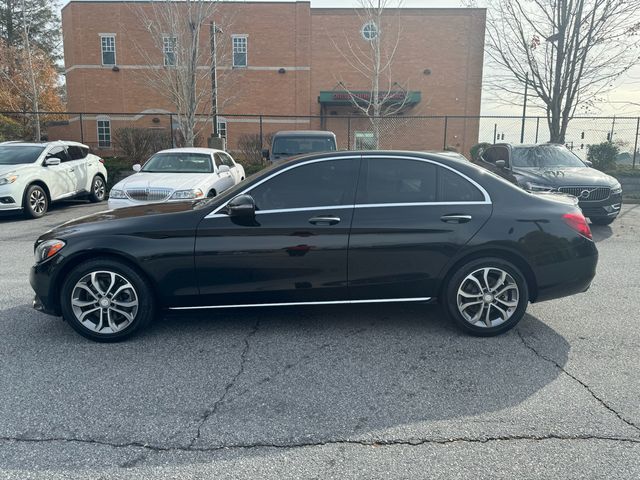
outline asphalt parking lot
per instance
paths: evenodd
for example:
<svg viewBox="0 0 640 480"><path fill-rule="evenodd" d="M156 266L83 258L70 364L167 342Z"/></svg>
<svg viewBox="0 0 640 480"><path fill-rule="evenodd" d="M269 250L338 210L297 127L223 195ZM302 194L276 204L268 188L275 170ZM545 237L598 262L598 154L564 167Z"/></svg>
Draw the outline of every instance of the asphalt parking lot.
<svg viewBox="0 0 640 480"><path fill-rule="evenodd" d="M399 305L248 309L165 316L131 341L109 345L92 343L76 334L62 320L38 313L31 309L32 292L28 282L33 242L40 233L66 220L107 208L75 201L57 207L41 220L0 218L0 478L180 478L431 478L640 478L640 205L625 206L621 218L610 227L592 227L600 252L598 275L587 294L530 306L529 313L515 330L496 338L470 338L449 325L437 306Z"/></svg>

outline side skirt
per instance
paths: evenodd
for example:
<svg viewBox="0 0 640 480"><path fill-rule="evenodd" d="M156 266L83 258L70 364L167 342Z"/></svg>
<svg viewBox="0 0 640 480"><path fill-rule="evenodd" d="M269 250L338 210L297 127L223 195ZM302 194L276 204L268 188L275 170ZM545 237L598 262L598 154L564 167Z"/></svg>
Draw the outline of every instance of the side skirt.
<svg viewBox="0 0 640 480"><path fill-rule="evenodd" d="M252 304L226 305L200 306L176 307L169 307L169 310L184 310L207 309L238 308L270 307L293 306L318 305L351 304L382 303L417 302L427 302L431 300L431 297L417 297L413 298L376 299L364 300L325 301L305 302L270 303Z"/></svg>

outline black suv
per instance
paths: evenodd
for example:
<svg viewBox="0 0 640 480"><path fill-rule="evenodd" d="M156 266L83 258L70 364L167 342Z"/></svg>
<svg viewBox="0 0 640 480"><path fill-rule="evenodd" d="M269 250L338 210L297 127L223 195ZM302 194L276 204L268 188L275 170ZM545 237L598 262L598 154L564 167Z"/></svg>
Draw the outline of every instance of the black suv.
<svg viewBox="0 0 640 480"><path fill-rule="evenodd" d="M581 160L572 152L563 145L550 144L526 145L496 144L481 151L479 164L532 192L559 192L575 196L584 215L590 219L593 224L607 225L613 222L620 212L622 201L622 189L620 183L614 178L598 170L590 168L590 162Z"/></svg>

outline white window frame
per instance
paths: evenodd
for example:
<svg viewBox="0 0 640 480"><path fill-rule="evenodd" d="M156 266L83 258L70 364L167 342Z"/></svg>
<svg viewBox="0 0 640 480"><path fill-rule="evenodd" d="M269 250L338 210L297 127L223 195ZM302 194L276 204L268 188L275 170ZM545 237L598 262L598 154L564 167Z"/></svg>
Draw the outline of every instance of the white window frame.
<svg viewBox="0 0 640 480"><path fill-rule="evenodd" d="M232 37L232 68L248 68L248 34L233 34ZM244 53L245 63L244 65L237 65L235 61L235 53ZM244 40L244 48L243 46L244 51L236 51L236 41L240 42ZM237 48L242 49L242 47L240 46Z"/></svg>
<svg viewBox="0 0 640 480"><path fill-rule="evenodd" d="M168 35L163 35L162 40L163 61L164 67L175 67L177 62L176 53L177 38L175 35L171 35L167 34ZM171 64L167 63L167 54L172 52L174 62ZM167 49L171 46L171 50Z"/></svg>
<svg viewBox="0 0 640 480"><path fill-rule="evenodd" d="M228 126L227 119L223 117L217 117L217 131L220 136L221 137L227 139L227 135L228 131L227 128Z"/></svg>
<svg viewBox="0 0 640 480"><path fill-rule="evenodd" d="M370 20L365 23L362 27L360 32L362 36L365 40L370 42L376 39L379 35L379 27L374 21ZM375 32L374 36L366 36L371 34Z"/></svg>
<svg viewBox="0 0 640 480"><path fill-rule="evenodd" d="M96 117L97 138L98 148L103 149L108 149L112 148L112 144L111 121L109 117ZM103 129L102 136L108 135L108 139L105 143L101 141L101 129ZM105 130L105 126L101 126L101 122L107 122L106 128Z"/></svg>
<svg viewBox="0 0 640 480"><path fill-rule="evenodd" d="M113 66L117 65L117 58L116 37L116 33L99 33L100 40L100 44L101 64L103 66L113 67ZM113 52L114 62L113 64L104 64L104 52ZM103 42L106 39L112 39L112 50L105 50L105 46Z"/></svg>

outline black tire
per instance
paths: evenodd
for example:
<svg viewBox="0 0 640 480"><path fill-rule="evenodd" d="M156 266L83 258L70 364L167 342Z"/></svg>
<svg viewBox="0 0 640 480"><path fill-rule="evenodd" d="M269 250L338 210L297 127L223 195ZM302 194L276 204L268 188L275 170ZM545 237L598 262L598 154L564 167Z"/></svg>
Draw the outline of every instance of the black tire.
<svg viewBox="0 0 640 480"><path fill-rule="evenodd" d="M475 336L493 336L501 334L514 327L524 316L529 300L529 291L527 282L524 276L516 266L505 260L493 257L473 259L465 264L452 274L444 288L444 306L449 316L461 329ZM489 269L488 283L490 287L497 286L502 271L506 273L505 281L500 288L496 287L494 293L499 293L507 284L510 288L500 295L493 296L490 289L481 291L479 287L484 286L484 269ZM467 319L460 310L458 304L459 290L463 291L459 299L464 300L469 293L470 288L479 292L471 291L471 295L477 295L477 298L469 298L469 303L461 303L460 307L470 305L462 310L472 319ZM469 278L476 271L480 282L477 284ZM477 320L473 323L478 311L483 321ZM515 304L508 308L504 302ZM493 314L497 316L495 320L491 320ZM470 304L480 300L478 305ZM503 312L508 315L505 321ZM517 290L512 289L512 285L516 286ZM486 318L491 326L486 325ZM487 309L489 313L487 318Z"/></svg>
<svg viewBox="0 0 640 480"><path fill-rule="evenodd" d="M606 225L610 225L617 217L618 216L614 217L600 217L590 218L591 223L595 225L606 226Z"/></svg>
<svg viewBox="0 0 640 480"><path fill-rule="evenodd" d="M156 307L153 292L147 280L132 267L123 262L108 258L96 258L82 263L72 269L63 282L60 299L63 318L81 335L97 342L114 342L124 340L142 329L154 318ZM111 305L107 308L98 308L98 312L86 312L97 306L103 297L109 298ZM80 307L72 304L72 294L78 303L94 302L93 304ZM85 293L83 288L75 289L79 282L88 287L94 294ZM99 294L91 276L92 272L99 272L95 278L101 289ZM137 300L137 307L120 306ZM111 273L115 274L116 281L112 286L109 279ZM129 316L111 310L116 307L116 298L118 303L117 308ZM86 315L84 324L78 317L78 313ZM110 321L114 322L116 329L123 328L113 333ZM92 280L91 285L83 281L88 277ZM120 279L130 284L130 289ZM112 288L110 292L106 289L109 284ZM114 292L118 294L110 297ZM90 329L87 325L95 327ZM101 295L106 291L107 295Z"/></svg>
<svg viewBox="0 0 640 480"><path fill-rule="evenodd" d="M49 204L49 199L47 193L41 186L33 184L33 185L28 186L25 192L23 200L23 210L25 217L32 219L41 218L46 214Z"/></svg>
<svg viewBox="0 0 640 480"><path fill-rule="evenodd" d="M89 196L89 200L94 203L96 203L104 201L106 197L106 184L103 177L100 175L95 175L92 181L91 186L91 190Z"/></svg>

